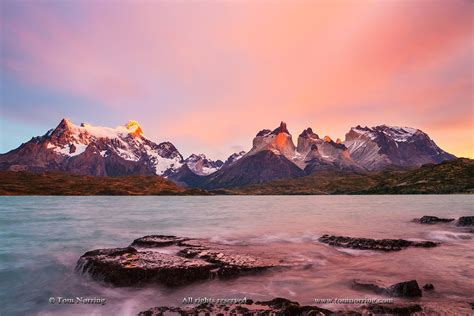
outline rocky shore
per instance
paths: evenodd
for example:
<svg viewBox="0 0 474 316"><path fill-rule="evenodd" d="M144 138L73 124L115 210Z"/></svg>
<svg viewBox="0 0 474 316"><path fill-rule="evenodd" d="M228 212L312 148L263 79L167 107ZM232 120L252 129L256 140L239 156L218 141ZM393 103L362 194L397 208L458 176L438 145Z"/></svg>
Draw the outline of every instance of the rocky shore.
<svg viewBox="0 0 474 316"><path fill-rule="evenodd" d="M287 268L292 266L292 262L269 256L263 252L246 253L247 247L218 244L207 239L203 239L165 235L150 235L136 239L128 246L121 248L98 249L87 252L78 259L76 271L98 281L120 287L156 284L171 287L186 285L194 282L217 278L222 279L234 278L244 274L264 272L276 268ZM185 304L178 306L158 306L141 311L138 316L176 315L390 315L430 314L437 311L418 301L425 291L428 296L436 294L435 285L428 283L421 287L415 279L391 284L382 284L376 280L366 280L356 279L347 284L348 288L358 291L373 294L377 297L399 298L394 304L376 304L356 305L343 307L332 305L340 310L334 310L328 305L321 307L313 305L301 305L297 302L278 297L267 301L254 301L247 298L244 303L223 304L212 302ZM409 247L430 248L440 245L431 241L416 241L401 239L379 239L351 237L325 234L319 238L319 242L335 247L386 252L400 251ZM423 224L434 224L455 222L455 226L462 227L472 226L474 217L470 216L460 217L458 220L433 216L424 216L413 221Z"/></svg>

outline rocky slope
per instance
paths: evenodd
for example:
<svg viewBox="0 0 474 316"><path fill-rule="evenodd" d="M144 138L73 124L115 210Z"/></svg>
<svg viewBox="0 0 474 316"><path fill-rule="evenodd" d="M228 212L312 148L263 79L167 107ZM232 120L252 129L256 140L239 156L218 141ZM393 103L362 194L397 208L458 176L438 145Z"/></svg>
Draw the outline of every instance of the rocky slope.
<svg viewBox="0 0 474 316"><path fill-rule="evenodd" d="M61 171L75 174L101 176L148 175L161 175L183 186L211 189L239 187L282 179L293 179L323 172L349 172L361 174L373 171L414 168L431 163L436 164L456 158L438 147L428 135L418 129L394 127L383 125L370 128L358 126L350 129L343 143L339 138L335 142L328 136L321 138L309 127L299 134L296 146L285 122L273 130L265 129L258 132L253 140L251 149L247 152L234 153L224 162L220 160L214 161L202 154L193 154L185 159L171 142L164 142L157 144L146 138L140 125L135 121L130 121L126 125L115 128L98 127L87 124L76 125L64 118L57 127L49 131L44 136L35 137L18 148L0 156L0 170L44 172L49 171Z"/></svg>
<svg viewBox="0 0 474 316"><path fill-rule="evenodd" d="M207 177L200 182L200 187L208 189L224 188L229 187L237 187L251 184L262 183L277 179L281 179L301 177L305 175L304 171L296 165L285 156L270 150L263 150L247 156L247 155L232 164L225 166L217 172ZM187 179L185 182L188 183Z"/></svg>
<svg viewBox="0 0 474 316"><path fill-rule="evenodd" d="M299 135L297 149L298 154L304 158L302 166L307 174L322 170L333 170L335 169L342 170L363 171L364 169L353 161L346 146L340 142L334 142L328 135L321 140L318 135L313 132L311 128L307 128Z"/></svg>
<svg viewBox="0 0 474 316"><path fill-rule="evenodd" d="M186 164L192 172L198 175L208 175L213 173L220 169L225 163L220 160L214 161L209 159L203 154L195 155L197 154L193 154L184 160L184 164Z"/></svg>
<svg viewBox="0 0 474 316"><path fill-rule="evenodd" d="M346 135L344 144L349 150L350 155L354 161L368 170L382 170L390 166L401 167L419 167L422 165L430 163L439 163L443 161L455 159L456 157L440 149L427 134L418 129L403 127L396 127L383 125L372 127L373 128L357 126L352 128Z"/></svg>
<svg viewBox="0 0 474 316"><path fill-rule="evenodd" d="M461 158L437 164L428 164L417 169L360 173L339 171L325 171L317 172L307 176L295 179L275 180L267 183L251 185L243 187L219 191L225 194L257 194L270 195L293 194L440 194L463 193L474 193L474 160L470 159Z"/></svg>

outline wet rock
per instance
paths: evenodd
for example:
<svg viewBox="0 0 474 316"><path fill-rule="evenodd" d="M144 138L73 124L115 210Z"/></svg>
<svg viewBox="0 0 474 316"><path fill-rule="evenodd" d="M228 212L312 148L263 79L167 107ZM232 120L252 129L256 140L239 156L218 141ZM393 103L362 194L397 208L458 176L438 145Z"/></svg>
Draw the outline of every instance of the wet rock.
<svg viewBox="0 0 474 316"><path fill-rule="evenodd" d="M430 290L434 290L434 285L430 283L428 283L424 285L423 288L428 291Z"/></svg>
<svg viewBox="0 0 474 316"><path fill-rule="evenodd" d="M424 216L418 219L414 219L414 221L419 223L422 224L433 224L442 223L451 222L455 220L454 218L441 218L434 216Z"/></svg>
<svg viewBox="0 0 474 316"><path fill-rule="evenodd" d="M368 291L380 294L384 293L385 289L386 288L374 282L376 281L368 281L356 279L357 280L353 280L352 285L353 289Z"/></svg>
<svg viewBox="0 0 474 316"><path fill-rule="evenodd" d="M300 305L298 304L300 303L291 301L285 298L278 297L268 301L258 301L254 304L260 305L264 305L272 307L277 309L281 309L288 306L293 305Z"/></svg>
<svg viewBox="0 0 474 316"><path fill-rule="evenodd" d="M356 289L359 289L373 292L377 294L386 295L394 297L405 297L409 298L416 297L421 297L422 295L421 289L420 289L416 280L412 280L404 282L397 283L387 287L383 286L374 281L353 280L352 287Z"/></svg>
<svg viewBox="0 0 474 316"><path fill-rule="evenodd" d="M374 314L381 314L385 315L389 314L396 315L410 315L414 313L422 312L423 310L421 306L417 304L407 305L385 305L376 304L372 305L367 305L366 310Z"/></svg>
<svg viewBox="0 0 474 316"><path fill-rule="evenodd" d="M474 216L464 216L459 218L456 224L456 226L474 226Z"/></svg>
<svg viewBox="0 0 474 316"><path fill-rule="evenodd" d="M177 244L184 241L189 240L189 238L178 237L174 236L160 235L148 235L150 236L145 236L134 240L131 245L133 247L164 247Z"/></svg>
<svg viewBox="0 0 474 316"><path fill-rule="evenodd" d="M393 285L387 288L386 291L390 296L401 297L420 297L422 296L422 292L416 280L409 280L411 281L401 282Z"/></svg>
<svg viewBox="0 0 474 316"><path fill-rule="evenodd" d="M291 301L285 298L275 298L271 300L239 305L229 305L203 304L196 306L172 307L154 307L139 313L138 316L179 315L258 315L262 316L279 315L300 316L331 315L348 316L377 315L381 314L388 315L409 315L423 311L422 307L417 304L403 304L397 305L389 304L374 304L356 307L356 310L333 311L315 306L302 306L297 302Z"/></svg>
<svg viewBox="0 0 474 316"><path fill-rule="evenodd" d="M198 280L207 279L211 277L211 270L217 268L212 264L202 260L191 260L163 253L151 251L139 251L129 246L121 251L110 251L110 249L101 249L88 252L81 257L77 263L76 270L91 277L96 280L112 284L116 286L133 286L142 285L148 283L160 283L169 286L181 285Z"/></svg>
<svg viewBox="0 0 474 316"><path fill-rule="evenodd" d="M265 258L258 258L247 254L239 253L230 247L220 249L218 245L207 243L202 240L171 236L153 235L136 239L131 246L125 248L101 249L90 251L81 256L76 266L76 271L89 276L94 280L101 281L117 286L139 286L152 283L162 284L168 286L175 286L187 284L195 281L216 278L224 278L235 277L244 273L259 272L278 265L277 263ZM172 246L172 251L163 252L161 248Z"/></svg>
<svg viewBox="0 0 474 316"><path fill-rule="evenodd" d="M428 248L437 246L437 243L429 241L423 241L419 242L411 241L400 239L381 239L381 240L366 238L357 238L342 236L328 235L326 234L321 237L318 240L331 246L338 247L357 249L365 250L388 251L399 251L408 247L423 247Z"/></svg>
<svg viewBox="0 0 474 316"><path fill-rule="evenodd" d="M300 306L299 302L294 302L284 298L276 298L272 300L241 305L225 305L209 304L196 306L176 307L155 307L139 313L138 316L155 316L167 314L184 315L260 315L264 316L275 315L292 315L296 316L325 315L334 315L333 311L313 306ZM361 315L360 313L348 312L340 312L336 315Z"/></svg>

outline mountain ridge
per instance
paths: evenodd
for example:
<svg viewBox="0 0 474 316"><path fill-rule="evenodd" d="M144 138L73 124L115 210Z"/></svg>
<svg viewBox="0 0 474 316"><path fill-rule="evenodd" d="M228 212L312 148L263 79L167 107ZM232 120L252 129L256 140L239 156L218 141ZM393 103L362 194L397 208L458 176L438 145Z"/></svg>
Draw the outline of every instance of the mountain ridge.
<svg viewBox="0 0 474 316"><path fill-rule="evenodd" d="M415 128L380 125L373 127L352 127L346 135L344 142L339 139L334 141L328 136L321 138L310 126L300 133L295 144L286 123L282 121L276 129L263 129L258 132L252 142L252 148L247 152L232 153L226 161L208 159L205 154L192 154L185 159L171 142L164 141L158 144L146 138L143 129L137 121L129 121L124 125L113 128L94 126L84 123L75 126L69 119L62 119L56 128L51 129L41 136L37 136L5 154L0 154L0 170L44 172L57 171L83 175L103 176L152 175L162 176L184 186L211 189L225 188L262 183L279 179L297 178L320 172L331 171L367 172L419 167L429 163L439 163L457 158L444 151L425 133Z"/></svg>

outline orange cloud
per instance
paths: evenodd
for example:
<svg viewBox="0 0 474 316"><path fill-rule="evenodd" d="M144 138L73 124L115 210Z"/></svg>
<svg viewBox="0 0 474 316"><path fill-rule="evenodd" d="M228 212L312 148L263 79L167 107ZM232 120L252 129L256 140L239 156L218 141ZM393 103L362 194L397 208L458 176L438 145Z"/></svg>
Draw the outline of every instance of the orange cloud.
<svg viewBox="0 0 474 316"><path fill-rule="evenodd" d="M473 122L464 118L472 115L473 3L464 0L411 2L403 1L322 1L263 2L125 2L118 6L105 2L67 3L61 12L52 2L42 6L29 3L20 4L20 17L1 16L7 48L17 54L2 57L2 66L19 78L33 85L57 90L96 101L112 110L134 116L147 127L147 134L157 139L174 138L177 143L195 149L224 152L232 145L247 145L255 132L263 128L273 128L280 120L286 120L295 135L309 124L322 134L330 134L333 138L342 137L351 125L371 125L380 124L409 125L423 129L455 154L473 151ZM77 12L73 19L64 13Z"/></svg>

